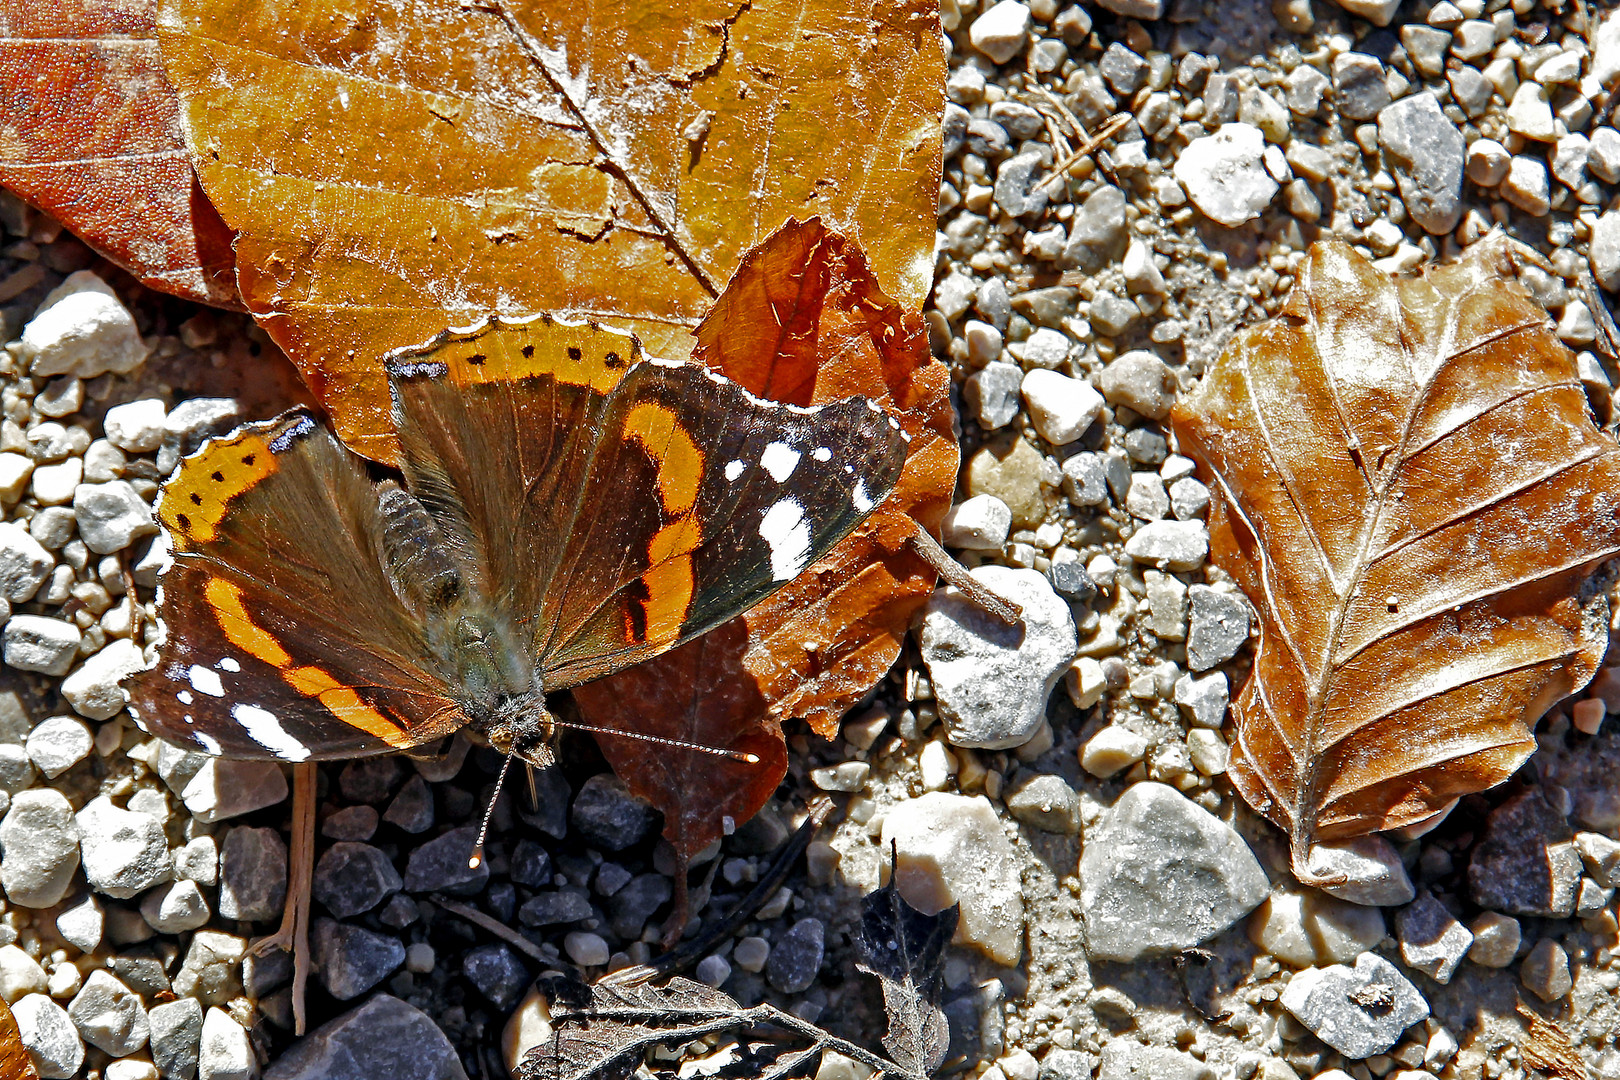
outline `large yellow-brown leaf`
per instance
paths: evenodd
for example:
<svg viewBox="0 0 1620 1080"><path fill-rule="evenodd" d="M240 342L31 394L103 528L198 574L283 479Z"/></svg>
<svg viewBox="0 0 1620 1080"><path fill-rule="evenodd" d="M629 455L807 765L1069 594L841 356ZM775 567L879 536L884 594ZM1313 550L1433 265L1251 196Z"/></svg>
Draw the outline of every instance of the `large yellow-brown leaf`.
<svg viewBox="0 0 1620 1080"><path fill-rule="evenodd" d="M1620 552L1620 449L1592 424L1573 357L1552 332L1545 313L1520 287L1503 280L1507 250L1495 242L1476 246L1460 263L1393 281L1339 241L1314 246L1280 317L1236 337L1195 393L1178 406L1172 420L1181 448L1195 457L1215 493L1210 522L1214 560L1237 579L1261 615L1253 673L1236 702L1231 778L1246 801L1289 833L1296 875L1308 880L1312 844L1416 823L1460 796L1506 780L1536 747L1530 728L1548 707L1592 678L1607 645L1607 603L1581 591L1594 565Z"/></svg>
<svg viewBox="0 0 1620 1080"><path fill-rule="evenodd" d="M932 234L939 168L943 59L936 11L926 0L874 4L867 0L643 0L582 4L529 0L482 4L444 0L167 0L160 16L160 40L204 188L226 221L239 231L240 286L247 303L305 374L353 447L385 461L393 458L380 356L486 312L586 315L637 333L655 356L684 358L694 328L748 251L790 216L822 215L832 227L862 240L888 293L915 311L931 285L932 251L915 237Z"/></svg>
<svg viewBox="0 0 1620 1080"><path fill-rule="evenodd" d="M230 232L200 191L181 133L178 101L163 72L155 34L156 0L0 0L0 184L47 212L105 256L152 288L217 306L238 307Z"/></svg>

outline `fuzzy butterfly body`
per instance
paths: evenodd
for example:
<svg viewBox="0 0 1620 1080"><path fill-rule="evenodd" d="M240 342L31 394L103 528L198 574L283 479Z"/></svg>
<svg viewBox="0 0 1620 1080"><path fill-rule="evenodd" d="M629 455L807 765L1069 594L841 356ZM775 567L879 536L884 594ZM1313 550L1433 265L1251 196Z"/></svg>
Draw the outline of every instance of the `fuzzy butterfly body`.
<svg viewBox="0 0 1620 1080"><path fill-rule="evenodd" d="M388 362L393 414L403 450L400 477L381 478L310 413L298 409L203 446L164 486L158 509L173 559L159 579L159 612L167 630L129 686L131 712L148 732L216 754L301 761L346 758L423 745L469 724L499 748L537 764L549 763L552 723L544 695L632 666L725 622L800 573L858 525L894 486L906 459L905 439L890 416L861 398L808 409L763 401L698 365L643 358L633 337L544 317L450 333Z"/></svg>

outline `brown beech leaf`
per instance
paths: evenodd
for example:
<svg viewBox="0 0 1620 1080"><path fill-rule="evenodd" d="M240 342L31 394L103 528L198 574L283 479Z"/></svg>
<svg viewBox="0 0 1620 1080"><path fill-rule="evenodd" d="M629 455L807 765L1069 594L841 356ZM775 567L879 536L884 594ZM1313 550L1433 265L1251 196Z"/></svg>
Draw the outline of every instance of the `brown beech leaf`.
<svg viewBox="0 0 1620 1080"><path fill-rule="evenodd" d="M106 257L154 289L216 306L241 307L236 291L231 233L200 190L181 134L178 100L163 71L155 33L156 0L0 0L0 184L47 212Z"/></svg>
<svg viewBox="0 0 1620 1080"><path fill-rule="evenodd" d="M859 529L803 574L737 620L747 628L746 648L712 653L707 662L726 666L714 685L746 681L777 722L798 716L830 738L843 714L893 665L913 614L933 590L935 571L909 544L920 528L936 532L950 499L959 460L945 365L931 358L919 315L883 295L858 246L814 220L787 223L746 258L700 328L694 356L764 397L804 406L862 394L884 403L911 437L907 465L894 492ZM595 704L612 699L617 681L644 677L633 671L604 681L602 693L575 697L592 723L610 727ZM656 679L683 686L675 660L650 661ZM719 816L711 813L708 833L694 851L719 834Z"/></svg>
<svg viewBox="0 0 1620 1080"><path fill-rule="evenodd" d="M8 1005L0 999L0 1080L39 1080L39 1076L28 1050L24 1047L17 1023Z"/></svg>
<svg viewBox="0 0 1620 1080"><path fill-rule="evenodd" d="M770 715L754 681L740 671L739 662L748 640L742 620L732 620L706 635L615 676L574 688L573 694L582 714L592 725L756 756L755 762L632 738L598 733L594 737L614 771L632 791L664 812L664 837L685 857L693 856L725 832L724 818L738 824L751 818L775 790L787 770L787 755L781 727Z"/></svg>
<svg viewBox="0 0 1620 1080"><path fill-rule="evenodd" d="M1233 707L1236 734L1229 774L1246 801L1289 833L1296 876L1309 883L1328 880L1307 869L1312 844L1412 824L1509 777L1535 748L1531 727L1547 708L1591 679L1607 645L1607 602L1582 590L1594 566L1620 552L1620 449L1592 424L1573 355L1554 336L1545 311L1502 275L1510 268L1505 240L1476 245L1461 261L1414 278L1390 279L1340 241L1314 245L1280 316L1235 338L1198 388L1173 414L1174 432L1215 492L1210 521L1212 557L1239 582L1260 613L1261 632L1252 674Z"/></svg>
<svg viewBox="0 0 1620 1080"><path fill-rule="evenodd" d="M932 232L936 209L944 62L936 10L928 0L646 0L603 5L521 0L426 0L408 5L348 0L166 0L159 36L204 190L238 232L239 282L248 305L304 373L352 447L385 461L394 457L381 355L488 312L585 316L637 333L652 354L678 360L691 351L690 334L750 248L792 215L815 215L865 242L885 288L908 310L918 309L932 281L932 252L914 241Z"/></svg>

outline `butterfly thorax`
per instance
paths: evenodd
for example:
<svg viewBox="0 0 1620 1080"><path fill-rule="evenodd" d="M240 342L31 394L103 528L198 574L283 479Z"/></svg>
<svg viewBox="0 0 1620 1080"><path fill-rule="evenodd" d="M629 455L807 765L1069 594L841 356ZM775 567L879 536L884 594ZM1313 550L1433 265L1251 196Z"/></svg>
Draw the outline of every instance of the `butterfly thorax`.
<svg viewBox="0 0 1620 1080"><path fill-rule="evenodd" d="M550 743L554 730L539 672L513 629L511 618L482 596L475 580L420 500L391 481L379 485L379 503L382 519L382 560L398 596L416 610L427 635L429 662L453 691L455 700L471 726L499 750L543 767L552 761Z"/></svg>

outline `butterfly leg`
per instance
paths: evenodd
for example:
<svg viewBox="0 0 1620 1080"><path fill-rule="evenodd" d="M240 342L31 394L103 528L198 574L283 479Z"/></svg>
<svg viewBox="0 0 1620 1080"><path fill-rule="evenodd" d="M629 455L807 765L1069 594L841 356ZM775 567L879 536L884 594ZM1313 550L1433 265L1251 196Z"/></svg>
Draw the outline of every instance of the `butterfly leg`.
<svg viewBox="0 0 1620 1080"><path fill-rule="evenodd" d="M294 965L292 1000L295 1034L304 1035L306 1025L305 995L310 963L308 938L315 839L317 790L317 765L312 762L293 765L293 814L288 886L282 922L277 932L254 943L251 950L257 956L276 948L292 952Z"/></svg>

